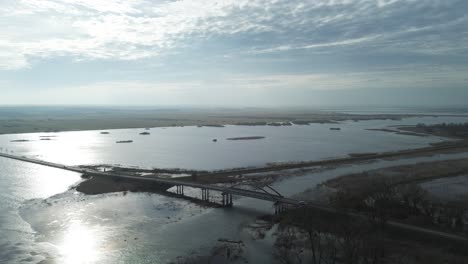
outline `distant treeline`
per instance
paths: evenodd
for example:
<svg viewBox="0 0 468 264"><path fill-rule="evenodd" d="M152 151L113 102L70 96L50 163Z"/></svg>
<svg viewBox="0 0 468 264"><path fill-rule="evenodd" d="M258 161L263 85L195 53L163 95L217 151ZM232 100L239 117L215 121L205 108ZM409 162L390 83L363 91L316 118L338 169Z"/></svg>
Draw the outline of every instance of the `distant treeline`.
<svg viewBox="0 0 468 264"><path fill-rule="evenodd" d="M430 125L422 124L424 123L417 124L417 128L423 130L427 132L433 132L442 131L448 134L454 135L467 134L468 134L468 122L466 123L444 123L440 124Z"/></svg>

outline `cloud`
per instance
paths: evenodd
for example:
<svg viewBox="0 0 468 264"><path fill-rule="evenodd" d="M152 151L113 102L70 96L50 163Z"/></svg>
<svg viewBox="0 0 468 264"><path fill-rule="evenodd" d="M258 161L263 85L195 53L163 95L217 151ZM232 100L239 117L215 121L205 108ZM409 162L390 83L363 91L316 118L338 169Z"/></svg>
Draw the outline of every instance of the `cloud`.
<svg viewBox="0 0 468 264"><path fill-rule="evenodd" d="M294 46L288 45L265 49L257 50L250 51L250 53L257 54L267 53L280 52L292 50L309 49L319 49L330 48L340 46L344 46L360 44L364 42L371 41L377 39L382 36L378 35L370 36L360 38L352 39L348 39L344 40L325 43L317 43L306 45L298 46Z"/></svg>
<svg viewBox="0 0 468 264"><path fill-rule="evenodd" d="M373 71L359 72L332 73L312 74L292 74L251 76L247 75L226 79L225 84L234 87L247 90L263 90L276 89L288 91L293 91L296 89L301 89L312 92L322 90L347 90L373 88L433 88L456 87L462 87L466 81L465 75L468 70L467 65L461 69L457 68L443 67L410 67L398 68L377 69Z"/></svg>
<svg viewBox="0 0 468 264"><path fill-rule="evenodd" d="M230 42L243 52L260 54L284 52L299 50L333 50L359 47L377 51L413 51L422 53L445 54L465 53L468 42L466 24L468 19L464 11L468 6L467 1L453 0L386 0L372 1L350 0L303 0L226 0L222 1L202 0L159 1L141 0L5 0L0 3L0 25L2 29L0 47L2 51L0 69L17 69L27 67L33 58L47 58L59 56L67 56L76 60L133 60L156 57L170 52L188 49L195 43L206 42L222 48L227 42L214 43L220 38ZM439 25L446 25L442 30Z"/></svg>

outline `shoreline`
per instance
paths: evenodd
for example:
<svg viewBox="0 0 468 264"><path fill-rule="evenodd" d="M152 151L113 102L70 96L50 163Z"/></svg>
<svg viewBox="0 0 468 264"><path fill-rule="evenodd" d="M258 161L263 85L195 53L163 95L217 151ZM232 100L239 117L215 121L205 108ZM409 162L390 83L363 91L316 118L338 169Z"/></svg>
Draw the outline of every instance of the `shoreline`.
<svg viewBox="0 0 468 264"><path fill-rule="evenodd" d="M420 162L410 165L398 165L380 169L370 170L365 173L347 174L328 180L323 184L329 188L338 189L346 187L348 189L358 189L366 182L380 178L391 179L392 184L398 185L417 184L437 179L448 178L464 175L468 173L468 158L461 158L430 162Z"/></svg>
<svg viewBox="0 0 468 264"><path fill-rule="evenodd" d="M389 120L400 120L404 118L416 117L433 116L433 115L389 114L350 114L335 112L331 112L269 111L252 111L240 110L236 112L228 112L220 110L219 112L204 111L200 112L180 111L182 112L162 112L152 111L140 113L131 111L124 114L118 112L104 113L98 113L88 116L83 116L76 114L64 117L62 116L41 116L28 118L24 118L13 116L6 118L0 117L0 135L17 134L42 133L52 133L78 131L91 131L125 129L135 129L191 126L198 127L211 127L222 128L227 125L240 126L284 126L318 124L335 124L346 121Z"/></svg>
<svg viewBox="0 0 468 264"><path fill-rule="evenodd" d="M156 168L150 169L144 169L123 167L104 165L82 166L95 169L101 167L111 167L111 170L122 171L137 176L142 173L151 174L157 177L160 175L191 175L187 176L176 177L177 180L184 181L194 181L192 174L196 174L196 182L207 184L219 184L247 182L272 182L276 181L282 177L289 177L295 175L294 171L281 176L277 173L281 171L294 170L311 170L326 167L334 167L343 165L356 164L364 162L371 162L380 159L399 159L422 156L430 156L447 153L462 153L468 151L468 141L455 141L423 148L403 150L394 152L370 153L357 154L349 153L348 157L333 159L313 161L305 161L283 164L276 164L264 167L246 168L236 168L224 170L212 171L203 171L180 169L181 168L167 169ZM80 188L83 193L95 194L107 192L132 191L141 191L146 192L161 191L160 186L146 186L138 182L134 184L130 182L115 181L111 179L96 179L92 180L84 180L75 187ZM251 176L254 174L264 174L260 175ZM165 191L171 187L168 187L162 191Z"/></svg>

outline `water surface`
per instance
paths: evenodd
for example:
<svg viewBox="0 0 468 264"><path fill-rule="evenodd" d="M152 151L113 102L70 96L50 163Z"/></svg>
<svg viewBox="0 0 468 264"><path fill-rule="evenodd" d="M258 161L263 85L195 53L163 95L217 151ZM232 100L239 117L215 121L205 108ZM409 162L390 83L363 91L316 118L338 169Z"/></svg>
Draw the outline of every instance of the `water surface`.
<svg viewBox="0 0 468 264"><path fill-rule="evenodd" d="M251 263L272 261L270 252L259 252L265 248L260 241L253 241L243 227L251 222L259 215L273 212L271 203L245 198L236 198L234 209L218 209L204 208L184 200L153 194L136 193L87 196L68 189L80 179L79 174L1 158L0 163L0 231L0 263L37 263L44 260L51 261L47 263L166 263L180 256L207 253L219 238L241 239L252 246L245 254L252 257ZM218 169L249 166L260 166L269 162L311 160L345 156L351 152L369 152L395 150L425 146L443 139L435 137L419 137L364 130L368 128L380 128L390 125L466 121L466 118L413 118L400 121L381 120L360 122L345 122L339 125L315 124L308 126L276 127L260 127L228 126L224 128L200 128L194 127L152 128L149 136L138 135L143 129L110 130L110 135L103 135L96 131L24 134L0 136L0 147L21 155L37 157L45 160L73 165L103 163L147 167L175 167L205 169ZM274 186L285 195L293 195L315 186L322 181L347 173L415 162L465 157L466 153L390 161L386 160L340 167L277 182ZM264 140L244 141L229 141L224 138L241 136L266 136ZM134 139L133 144L115 144L116 140ZM54 135L51 141L38 140L45 135ZM342 131L329 131L330 127L341 127ZM29 142L9 142L17 139L33 140ZM191 194L199 195L197 189ZM218 142L211 142L216 137Z"/></svg>

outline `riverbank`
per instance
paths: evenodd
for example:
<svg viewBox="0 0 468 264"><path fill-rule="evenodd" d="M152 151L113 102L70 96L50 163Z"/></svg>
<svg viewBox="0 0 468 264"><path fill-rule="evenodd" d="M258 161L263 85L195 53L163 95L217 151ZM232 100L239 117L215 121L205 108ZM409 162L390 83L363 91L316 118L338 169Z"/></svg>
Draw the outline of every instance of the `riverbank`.
<svg viewBox="0 0 468 264"><path fill-rule="evenodd" d="M226 170L208 171L203 171L176 169L158 169L160 168L149 169L129 168L106 165L82 166L85 168L96 170L104 168L108 171L136 176L147 176L169 178L175 178L181 181L191 181L206 184L234 184L271 183L280 179L289 177L300 176L310 172L339 166L343 165L356 164L364 162L371 162L380 159L396 159L452 153L460 153L468 151L468 142L464 141L455 141L424 148L404 150L395 152L391 152L375 153L362 155L350 154L349 157L314 161L308 161L280 164L273 164L264 167L250 168L238 168ZM157 186L153 187L136 182L134 186L131 181L127 182L96 178L91 180L84 181L77 185L76 189L84 193L91 194L125 191L164 191L170 188L161 189ZM447 168L447 172L456 167L457 164L450 164ZM355 175L349 176L352 180Z"/></svg>
<svg viewBox="0 0 468 264"><path fill-rule="evenodd" d="M93 195L106 193L121 192L142 192L161 193L173 186L169 185L160 183L139 181L135 181L123 179L118 179L110 177L89 177L83 174L84 180L77 184L73 188L82 193L89 195Z"/></svg>
<svg viewBox="0 0 468 264"><path fill-rule="evenodd" d="M369 182L376 181L384 178L390 181L395 185L411 184L424 182L436 179L445 178L468 174L468 159L457 159L455 160L448 160L433 162L426 162L407 165L396 166L387 168L368 171L364 173L345 175L327 181L323 184L329 188L338 189L343 189L359 191L363 186L367 186Z"/></svg>
<svg viewBox="0 0 468 264"><path fill-rule="evenodd" d="M422 184L431 181L435 184L434 180L438 180L439 184L443 184L442 179L448 179L468 174L468 158L423 162L413 164L396 166L343 175L323 182L318 188L328 190L327 201L333 207L360 213L384 222L392 221L459 235L468 234L468 196L459 195L456 199L440 199L422 188ZM466 188L462 193L468 193Z"/></svg>

